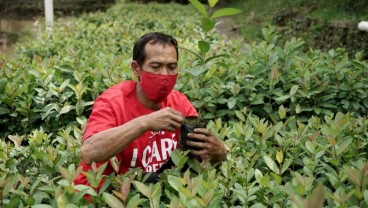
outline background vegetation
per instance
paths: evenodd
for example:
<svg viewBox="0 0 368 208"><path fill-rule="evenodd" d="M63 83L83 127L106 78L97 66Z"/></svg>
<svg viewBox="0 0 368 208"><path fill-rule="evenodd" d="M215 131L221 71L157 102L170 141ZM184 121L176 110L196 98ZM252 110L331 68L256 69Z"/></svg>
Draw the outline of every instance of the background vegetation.
<svg viewBox="0 0 368 208"><path fill-rule="evenodd" d="M82 12L86 12L100 10L104 10L110 6L115 3L115 0L53 0L54 11L55 15L61 16L62 15L79 14ZM0 10L2 19L8 16L13 17L27 17L38 16L44 12L44 0L0 0Z"/></svg>
<svg viewBox="0 0 368 208"><path fill-rule="evenodd" d="M366 33L357 29L357 26L360 21L367 21L368 17L366 10L368 7L368 2L364 0L340 0L336 1L330 0L325 0L319 1L315 0L303 1L305 0L290 1L284 0L266 1L248 0L242 1L236 0L232 0L231 5L242 9L244 12L236 17L236 23L233 29L239 29L247 41L254 41L262 37L261 31L263 27L271 25L275 26L280 35L279 41L282 43L293 37L298 37L303 39L306 43L307 48L320 49L326 51L332 48L336 48L340 47L345 48L351 57L358 51L363 51L365 58L368 58L368 37Z"/></svg>
<svg viewBox="0 0 368 208"><path fill-rule="evenodd" d="M34 40L20 43L12 59L0 58L0 205L6 207L164 207L363 207L368 206L368 165L367 116L368 64L361 52L351 57L343 48L330 48L327 52L307 47L302 39L291 39L281 44L279 32L274 27L262 28L262 39L248 44L241 39L232 40L215 32L213 28L217 9L200 6L197 1L192 1L193 6L189 5L149 3L145 5L120 1L106 12L86 14L72 21L58 21L51 35L46 34ZM81 138L83 129L95 98L108 87L123 80L133 78L129 68L133 43L137 37L151 30L163 31L177 37L180 44L180 78L175 88L186 94L208 122L208 127L224 141L228 151L227 160L216 169L207 163L200 163L187 158L187 152L175 151L172 158L177 167L164 172L157 184L146 184L140 170L133 170L122 176L102 176L104 165L85 173L92 187L74 185L73 181L79 170ZM101 190L92 189L103 179L107 181ZM93 204L88 203L82 196L87 193L92 196ZM208 4L214 6L217 1L212 0ZM111 183L113 191L106 190ZM190 169L184 169L184 164L188 164Z"/></svg>

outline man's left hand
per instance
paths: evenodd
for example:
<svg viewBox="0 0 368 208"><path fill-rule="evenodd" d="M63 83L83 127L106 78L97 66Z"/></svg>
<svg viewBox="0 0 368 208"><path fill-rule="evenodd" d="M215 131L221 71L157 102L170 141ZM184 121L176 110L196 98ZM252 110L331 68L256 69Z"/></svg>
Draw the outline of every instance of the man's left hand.
<svg viewBox="0 0 368 208"><path fill-rule="evenodd" d="M226 149L224 145L209 129L203 128L196 128L193 133L188 133L188 137L192 139L201 140L199 141L187 141L187 145L194 147L196 147L201 150L191 150L191 154L199 156L204 160L209 160L213 163L215 163L223 161L226 159Z"/></svg>

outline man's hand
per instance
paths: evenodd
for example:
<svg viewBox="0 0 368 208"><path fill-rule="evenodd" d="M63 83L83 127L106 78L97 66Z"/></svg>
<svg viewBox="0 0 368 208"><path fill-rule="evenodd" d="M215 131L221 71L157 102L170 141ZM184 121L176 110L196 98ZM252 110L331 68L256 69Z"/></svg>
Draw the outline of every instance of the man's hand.
<svg viewBox="0 0 368 208"><path fill-rule="evenodd" d="M165 108L147 115L144 118L145 121L147 126L147 129L157 131L165 130L170 131L175 131L175 129L180 128L182 124L185 120L185 118L180 112L173 109L169 107L168 107L166 108Z"/></svg>
<svg viewBox="0 0 368 208"><path fill-rule="evenodd" d="M191 150L191 154L199 156L204 160L211 160L212 163L220 162L225 160L226 158L226 149L223 143L209 130L205 128L196 128L193 133L189 133L188 136L190 138L199 140L201 141L187 141L187 145L194 147L200 148L200 150Z"/></svg>

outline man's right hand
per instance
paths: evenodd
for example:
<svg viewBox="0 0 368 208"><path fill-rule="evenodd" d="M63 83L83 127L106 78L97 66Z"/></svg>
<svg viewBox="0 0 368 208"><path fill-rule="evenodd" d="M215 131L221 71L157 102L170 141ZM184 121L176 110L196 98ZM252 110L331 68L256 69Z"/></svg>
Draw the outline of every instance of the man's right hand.
<svg viewBox="0 0 368 208"><path fill-rule="evenodd" d="M180 112L173 109L174 108L167 107L165 108L160 110L144 116L144 121L146 125L148 130L158 131L165 130L173 132L175 129L180 128L182 124L185 120L185 118Z"/></svg>

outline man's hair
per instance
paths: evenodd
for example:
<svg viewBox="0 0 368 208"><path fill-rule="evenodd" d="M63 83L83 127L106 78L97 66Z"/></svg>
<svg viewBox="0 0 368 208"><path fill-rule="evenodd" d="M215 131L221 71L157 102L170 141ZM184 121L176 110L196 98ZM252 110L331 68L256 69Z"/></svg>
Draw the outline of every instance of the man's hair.
<svg viewBox="0 0 368 208"><path fill-rule="evenodd" d="M133 60L137 61L140 66L143 64L146 57L145 51L145 47L148 42L150 42L153 44L157 44L157 43L162 45L165 46L168 44L170 44L175 47L177 55L177 60L179 57L178 48L178 44L176 39L173 37L169 35L159 32L152 32L144 35L134 44L133 53Z"/></svg>

